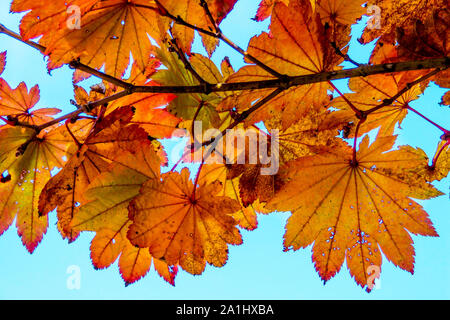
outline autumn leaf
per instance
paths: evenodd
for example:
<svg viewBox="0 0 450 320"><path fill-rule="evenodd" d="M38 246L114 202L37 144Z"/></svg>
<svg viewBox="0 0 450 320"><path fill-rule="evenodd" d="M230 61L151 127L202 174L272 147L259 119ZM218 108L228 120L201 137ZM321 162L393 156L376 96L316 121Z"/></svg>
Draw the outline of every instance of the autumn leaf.
<svg viewBox="0 0 450 320"><path fill-rule="evenodd" d="M366 44L381 36L380 41L384 42L393 43L395 40L396 30L399 28L409 28L414 25L415 21L431 16L434 10L443 9L448 9L448 4L446 0L428 0L430 1L412 0L389 1L383 0L376 0L369 3L378 7L380 11L380 28L366 27L360 41Z"/></svg>
<svg viewBox="0 0 450 320"><path fill-rule="evenodd" d="M293 124L288 128L283 130L282 115L276 115L271 118L266 120L264 123L269 135L272 136L274 131L276 133L279 146L278 148L280 167L290 161L309 155L317 154L322 152L323 148L328 149L339 145L343 142L337 138L341 129L342 131L348 121L347 117L338 112L331 112L327 110L321 110L317 111L311 111L300 120Z"/></svg>
<svg viewBox="0 0 450 320"><path fill-rule="evenodd" d="M26 39L42 36L38 43L46 47L45 53L51 58L47 67L51 70L77 59L83 63L99 70L104 64L106 73L112 76L121 78L129 64L131 51L134 61L143 69L151 50L151 43L147 35L160 42L160 34L165 31L167 24L160 19L155 1L133 0L110 0L106 1L86 0L74 0L67 3L63 1L56 1L50 6L44 4L38 5L31 1L19 1L15 0L10 8L14 12L22 12L32 9L25 17L21 25L21 34ZM69 6L77 5L80 9L81 19L80 29L68 27L67 22L70 16L66 13Z"/></svg>
<svg viewBox="0 0 450 320"><path fill-rule="evenodd" d="M351 5L348 1L342 0L320 0L316 2L316 6L322 20L330 23L330 24L338 23L344 25L351 25L355 23L365 12L366 14L366 9L362 6L366 1L362 0L352 1Z"/></svg>
<svg viewBox="0 0 450 320"><path fill-rule="evenodd" d="M283 2L287 7L289 4L289 0L262 0L260 4L256 15L254 19L257 21L262 21L266 19L271 16L273 8L277 1L278 2Z"/></svg>
<svg viewBox="0 0 450 320"><path fill-rule="evenodd" d="M64 135L69 136L65 139L78 138L76 142L72 141L72 148L68 150L70 158L67 164L59 173L49 180L40 196L39 205L39 211L41 215L46 215L57 207L58 219L58 227L62 235L71 242L75 240L79 234L70 227L73 217L77 215L80 205L86 202L84 195L89 184L99 175L107 170L110 164L117 156L118 150L133 150L142 143L150 144L146 132L137 125L129 125L133 113L130 107L125 107L116 110L92 127L90 133L85 140L81 140L82 136L86 134L86 130L81 131L85 125L90 126L90 121L78 122L72 130L70 126L62 128Z"/></svg>
<svg viewBox="0 0 450 320"><path fill-rule="evenodd" d="M328 33L330 33L330 38L336 46L342 51L346 51L347 47L343 50L350 40L351 26L357 22L367 11L367 8L361 6L368 1L364 0L357 0L350 3L345 0L310 0L316 2L317 11L324 26Z"/></svg>
<svg viewBox="0 0 450 320"><path fill-rule="evenodd" d="M38 85L34 86L29 92L25 83L21 82L16 89L12 89L5 80L0 78L0 116L5 116L10 117L14 121L18 121L33 125L39 125L47 122L53 119L53 115L58 114L61 110L54 108L44 108L33 110L33 109L40 99L40 94Z"/></svg>
<svg viewBox="0 0 450 320"><path fill-rule="evenodd" d="M213 93L209 94L179 94L176 99L171 100L166 109L173 115L184 120L184 123L180 123L178 127L191 129L191 120L201 121L203 130L220 127L231 122L228 112L222 113L217 111L216 107L222 99L224 95L223 93ZM190 73L176 55L168 50L156 50L156 55L167 68L166 70L159 70L151 79L161 85L180 86L186 86L199 84L198 80ZM206 82L215 83L217 80L220 84L225 82L229 74L233 72L231 66L226 61L222 64L222 68L223 75L211 60L199 54L192 54L189 60L192 66L196 71Z"/></svg>
<svg viewBox="0 0 450 320"><path fill-rule="evenodd" d="M281 2L276 3L271 17L270 33L264 33L251 39L247 52L269 67L284 75L293 76L312 74L333 69L340 60L336 55L326 38L324 28L317 13L313 12L309 2L301 0L290 1L289 8ZM311 109L318 109L326 105L329 99L327 93L330 88L326 82L290 88L273 99L267 104L255 112L246 121L249 125L271 117L277 113L285 115L283 119L283 128L287 128L302 117ZM272 75L258 66L245 66L229 78L227 82L237 82L274 79ZM272 90L262 90L246 92L232 98L234 106L240 111L247 109L255 102L268 95Z"/></svg>
<svg viewBox="0 0 450 320"><path fill-rule="evenodd" d="M50 179L52 170L56 168L62 168L64 164L63 157L65 153L66 144L57 131L42 131L38 136L33 129L17 127L7 127L0 130L0 173L2 173L2 183L0 183L0 235L7 230L15 218L19 236L29 252L32 253L40 242L46 232L48 224L48 218L38 216L38 202L40 193L46 182Z"/></svg>
<svg viewBox="0 0 450 320"><path fill-rule="evenodd" d="M315 112L311 111L301 120L284 130L282 128L282 115L276 115L265 121L266 132L256 126L245 130L239 130L232 133L238 136L241 141L247 136L250 138L244 150L238 150L238 152L246 151L246 158L245 163L238 163L231 161L227 171L228 178L239 181L239 194L244 207L257 203L265 203L271 200L279 189L286 183L280 174L287 162L309 155L320 153L325 148L329 148L333 146L339 146L340 142L336 137L346 121L335 112L321 111ZM263 163L261 159L250 161L252 146L256 149L255 145L260 145L261 139L267 139L267 149L259 147L259 152L266 153L269 159ZM225 140L232 139L231 133L227 133ZM223 152L228 154L227 144ZM248 132L254 130L253 135Z"/></svg>
<svg viewBox="0 0 450 320"><path fill-rule="evenodd" d="M334 149L327 153L302 158L289 164L288 177L290 181L268 205L268 209L292 210L292 215L288 220L284 242L285 250L304 248L313 243L313 260L319 274L324 281L331 279L340 269L345 259L351 274L362 288L367 285L367 268L371 265L381 266L381 249L388 260L403 269L412 273L414 266L414 253L413 242L409 233L433 236L438 236L426 213L418 203L411 199L429 199L443 194L414 174L414 170L428 161L425 154L410 147L401 147L397 150L388 152L394 145L395 137L378 137L370 146L367 135L361 143L355 159L351 148Z"/></svg>
<svg viewBox="0 0 450 320"><path fill-rule="evenodd" d="M129 209L134 222L129 229L128 237L132 243L142 248L148 247L152 255L165 261L170 265L179 264L183 269L192 274L201 274L205 268L206 262L218 267L222 267L228 259L228 244L238 245L242 243L241 235L236 227L237 222L230 215L240 209L239 202L224 196L217 196L221 188L220 182L196 187L189 179L189 171L185 169L180 173L168 173L162 176L164 182L150 180L144 184L138 197L131 202Z"/></svg>
<svg viewBox="0 0 450 320"><path fill-rule="evenodd" d="M150 179L158 179L161 161L155 152L151 143L141 143L133 150L122 149L119 156L99 175L86 188L84 195L86 201L75 213L68 227L72 232L95 231L96 235L91 244L91 257L93 265L99 269L107 268L119 258L119 270L127 286L146 275L150 268L153 259L148 250L134 247L125 236L129 226L132 222L129 218L127 208L130 201L139 194L139 189L144 182ZM172 284L177 271L176 267L171 268L162 262L154 260L155 267L159 274Z"/></svg>
<svg viewBox="0 0 450 320"><path fill-rule="evenodd" d="M232 165L218 164L203 165L199 178L199 181L212 183L219 180L223 187L223 188L219 195L236 200L240 203L240 209L233 213L232 217L237 221L239 226L247 230L255 230L258 225L257 214L268 214L267 210L265 210L263 205L258 200L246 206L242 202L240 195L239 178L231 178Z"/></svg>
<svg viewBox="0 0 450 320"><path fill-rule="evenodd" d="M177 97L173 94L149 93L134 93L136 94L126 96L113 102L109 107L107 113L121 106L132 106L135 110L133 119L131 123L138 124L142 128L147 131L148 134L156 139L170 138L173 132L182 120L171 114L167 109L167 105ZM148 59L145 70L140 69L139 64L133 63L130 76L126 81L134 85L151 86L160 86L157 82L149 80L157 71L162 63L156 58L151 55Z"/></svg>
<svg viewBox="0 0 450 320"><path fill-rule="evenodd" d="M363 111L367 111L378 106L386 101L390 101L398 92L406 87L408 83L412 82L420 78L425 73L422 71L407 72L380 76L376 75L363 78L354 78L349 81L349 88L354 92L345 94L345 97L338 97L330 102L330 106L338 109L338 116L354 124L359 122L351 106ZM395 129L400 126L408 113L409 104L420 97L424 90L423 84L417 84L405 93L386 106L372 113L368 116L366 121L361 124L359 128L359 136L376 128L380 128L379 135L387 136L393 134ZM352 126L351 130L346 137L354 137L356 126Z"/></svg>
<svg viewBox="0 0 450 320"><path fill-rule="evenodd" d="M214 32L215 28L199 1L181 0L159 0L163 7L173 15L180 18L194 26ZM206 0L209 10L216 24L219 25L233 8L237 0ZM190 54L194 37L194 30L185 26L179 24L175 24L172 31L176 39L180 41L181 47L185 53ZM203 44L209 55L211 56L219 42L217 38L207 35L201 34L202 38Z"/></svg>

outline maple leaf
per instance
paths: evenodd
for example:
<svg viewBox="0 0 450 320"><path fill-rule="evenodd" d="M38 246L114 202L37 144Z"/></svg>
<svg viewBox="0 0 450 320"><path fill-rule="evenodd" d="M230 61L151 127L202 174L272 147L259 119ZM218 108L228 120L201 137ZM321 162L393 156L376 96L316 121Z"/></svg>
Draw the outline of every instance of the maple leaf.
<svg viewBox="0 0 450 320"><path fill-rule="evenodd" d="M5 80L0 79L0 116L7 116L14 120L33 125L39 125L47 122L53 119L53 115L58 114L61 110L54 108L43 108L35 110L32 110L40 99L39 86L37 85L30 89L29 92L25 83L21 82L16 89L12 89Z"/></svg>
<svg viewBox="0 0 450 320"><path fill-rule="evenodd" d="M278 130L282 125L282 121L281 116L270 119L266 121L266 127L271 131L266 135L268 142L267 148L270 159L270 164L263 164L259 159L255 165L246 159L245 164L234 164L230 166L228 175L231 180L235 178L239 180L239 190L242 203L246 207L256 202L266 203L270 201L286 182L280 172L284 170L284 165L289 161L308 155L319 153L325 148L340 145L340 140L335 139L338 133L338 129L342 127L342 122L338 117L336 122L332 117L326 117L327 112L319 112L315 115L312 111L300 121L283 131L277 131L276 135L272 135L273 130ZM271 174L262 174L262 169L270 170ZM275 148L271 148L274 143L278 144ZM248 146L246 150L250 150Z"/></svg>
<svg viewBox="0 0 450 320"><path fill-rule="evenodd" d="M446 56L450 53L449 34L448 36L450 13L448 8L441 10L435 10L432 16L416 21L413 27L397 30L397 39L399 43L398 49L400 56L407 56L416 59L423 59L429 57L439 57Z"/></svg>
<svg viewBox="0 0 450 320"><path fill-rule="evenodd" d="M191 124L190 120L202 121L202 127L205 131L210 128L217 128L228 124L231 120L228 112L220 114L215 108L226 95L223 93L212 93L210 94L179 94L176 99L171 100L167 108L168 111L175 116L184 120L184 123L180 123L178 127L191 129ZM151 79L162 85L179 86L199 85L198 81L186 68L176 55L168 50L156 50L156 55L168 69L158 71ZM224 83L233 70L226 57L222 64L222 74L211 60L199 54L191 54L189 61L195 71L201 76L204 81L211 83Z"/></svg>
<svg viewBox="0 0 450 320"><path fill-rule="evenodd" d="M289 4L289 0L262 0L260 4L259 5L257 13L254 19L254 20L258 21L262 21L266 19L271 16L273 8L277 1L278 2L282 2L286 5L288 6Z"/></svg>
<svg viewBox="0 0 450 320"><path fill-rule="evenodd" d="M132 222L129 217L127 208L130 201L139 194L139 190L144 182L150 179L158 179L161 161L153 149L151 143L141 143L134 152L123 149L113 163L88 186L84 196L86 201L75 214L69 226L71 230L78 232L87 231L95 231L96 235L91 244L91 257L94 267L98 269L107 268L119 258L119 270L127 286L138 280L147 274L153 261L157 272L169 282L173 284L177 268L171 268L166 264L153 258L147 249L137 248L130 243L126 236L127 231Z"/></svg>
<svg viewBox="0 0 450 320"><path fill-rule="evenodd" d="M181 0L159 0L166 10L170 12L173 16L178 17L194 26L215 32L215 27L211 22L204 8L201 6L200 1ZM206 0L209 10L216 24L219 25L233 8L237 0ZM179 24L175 24L172 30L174 35L180 42L181 47L185 53L190 54L194 37L194 30ZM202 34L202 38L203 44L210 57L219 43L218 38Z"/></svg>
<svg viewBox="0 0 450 320"><path fill-rule="evenodd" d="M72 146L68 153L70 159L65 167L47 183L40 196L39 203L39 211L41 215L46 215L57 207L58 221L58 227L62 235L71 242L77 238L79 233L72 229L70 225L73 218L77 214L80 205L86 202L84 195L89 184L99 175L107 170L110 164L117 156L119 150L133 150L143 142L150 144L146 132L137 125L129 125L133 114L131 107L123 107L114 111L87 131L85 127L92 125L90 120L77 122L74 128L62 127L63 134L69 139L78 137L81 141L72 142Z"/></svg>
<svg viewBox="0 0 450 320"><path fill-rule="evenodd" d="M228 249L227 244L237 245L242 243L241 235L236 227L237 222L230 215L240 209L239 202L224 196L217 196L222 187L219 182L206 185L200 185L197 189L189 179L189 170L185 168L180 174L171 172L162 176L163 182L150 180L143 185L139 196L130 203L129 210L134 222L129 228L128 237L133 244L143 248L148 247L152 255L165 261L170 265L179 264L183 269L192 274L201 274L205 268L206 262L218 267L224 266L228 258Z"/></svg>
<svg viewBox="0 0 450 320"><path fill-rule="evenodd" d="M340 49L344 48L348 43L350 39L351 26L359 20L364 13L365 15L367 9L361 6L368 1L364 0L357 0L350 3L345 0L323 0L321 1L317 0L316 5L317 11L325 28L330 35L330 38L336 46ZM344 52L347 50L340 50Z"/></svg>
<svg viewBox="0 0 450 320"><path fill-rule="evenodd" d="M239 201L240 205L240 209L232 214L232 217L237 221L239 226L247 230L254 230L258 227L257 213L264 214L269 213L264 208L264 206L257 200L245 207L242 201L240 195L239 178L231 179L231 166L222 164L212 164L208 165L203 165L199 177L199 181L212 183L219 180L224 187L219 195L228 197L235 200Z"/></svg>
<svg viewBox="0 0 450 320"><path fill-rule="evenodd" d="M276 2L271 18L270 33L264 33L251 39L247 52L269 67L284 75L294 76L312 74L333 69L342 58L336 56L325 35L325 31L318 14L313 11L309 1L296 0L289 2L289 8L282 2ZM245 121L248 125L271 117L277 113L287 114L283 119L283 129L287 127L301 118L312 108L318 109L327 104L328 98L327 91L331 87L326 83L319 83L290 88L273 99L266 105L255 112ZM273 76L258 66L245 66L229 78L227 82L235 82L273 79ZM263 96L267 96L272 90L265 90L245 92L233 98L233 104L239 111L243 111Z"/></svg>
<svg viewBox="0 0 450 320"><path fill-rule="evenodd" d="M171 114L167 109L167 105L177 97L173 94L147 93L136 93L122 98L115 101L108 106L107 114L119 106L132 106L135 110L133 119L130 123L138 124L151 136L157 139L170 138L176 128L182 120ZM156 58L150 55L145 70L140 69L139 64L133 63L130 76L126 81L134 85L151 86L159 86L157 82L149 80L156 72L162 63Z"/></svg>
<svg viewBox="0 0 450 320"><path fill-rule="evenodd" d="M67 9L65 0L56 0L46 3L30 0L15 0L11 2L10 12L27 12L25 16L22 19L19 27L21 35L26 39L31 39L39 36L65 21L67 18Z"/></svg>
<svg viewBox="0 0 450 320"><path fill-rule="evenodd" d="M64 163L63 158L66 148L66 144L57 131L42 131L38 136L33 129L17 127L5 127L0 130L0 171L2 178L0 185L0 235L7 230L15 218L19 236L29 252L32 253L40 242L46 232L48 224L48 218L39 216L37 208L38 204L39 194L50 177L53 169L63 167Z"/></svg>
<svg viewBox="0 0 450 320"><path fill-rule="evenodd" d="M331 102L330 106L339 109L338 116L354 124L358 122L358 120L350 105L363 111L367 111L376 107L386 101L390 101L398 92L406 87L408 83L412 82L420 78L425 73L422 71L410 71L412 72L397 73L383 76L375 75L362 78L354 78L349 81L349 89L355 92L346 94L342 97L338 97ZM402 122L408 113L409 103L417 99L423 93L425 88L423 84L417 84L396 99L389 105L371 113L363 123L359 127L359 136L372 130L380 127L379 135L389 136L393 134L396 126L400 126ZM355 131L354 125L346 137L354 137Z"/></svg>
<svg viewBox="0 0 450 320"><path fill-rule="evenodd" d="M43 4L36 5L33 1L16 1L12 2L11 11L20 12L31 10L25 17L21 24L21 34L26 40L42 35L39 43L46 48L45 54L49 55L50 59L47 67L51 70L77 59L82 63L98 69L104 65L106 73L112 76L121 78L130 62L130 51L135 61L143 70L151 51L151 43L147 35L160 42L160 36L168 27L160 18L157 7L154 1L137 0L110 0L106 1L88 0L56 1L50 6ZM67 27L68 16L67 11L68 6L76 6L80 7L81 21L80 29Z"/></svg>
<svg viewBox="0 0 450 320"><path fill-rule="evenodd" d="M141 125L139 126L146 130L149 135L156 139L169 138L181 120L168 112L165 106L177 96L173 94L149 93L135 93L115 100L111 102L105 112L105 116L124 106L133 108L134 112L133 120L129 123ZM106 82L103 82L96 85L92 86L89 94L83 87L75 86L75 98L77 106L85 106L100 100L112 96L120 91L117 87ZM131 69L130 75L126 81L131 84L137 86L158 86L159 84L154 81L149 80L161 65L160 61L150 55L144 71L134 62ZM94 116L99 108L96 108L93 113Z"/></svg>
<svg viewBox="0 0 450 320"><path fill-rule="evenodd" d="M369 140L366 135L360 145L355 160L350 147L331 150L327 153L305 157L290 163L288 167L288 177L290 181L267 206L269 209L292 210L292 215L287 222L284 240L285 250L304 248L313 243L313 260L319 274L324 281L331 279L340 269L345 259L351 274L362 288L367 284L367 268L371 265L381 266L381 249L388 260L403 269L413 273L414 253L413 242L408 232L430 236L438 236L422 207L410 198L427 199L443 194L414 174L414 170L428 161L426 155L410 147L401 147L397 150L388 152L394 145L395 137L378 137L369 147Z"/></svg>
<svg viewBox="0 0 450 320"><path fill-rule="evenodd" d="M331 112L327 110L320 110L318 111L312 111L307 114L300 120L293 124L288 128L283 130L282 115L276 115L269 119L265 120L264 125L271 136L274 129L276 130L279 147L279 155L280 167L290 161L309 155L317 154L322 152L323 148L329 149L330 147L339 146L343 141L337 138L339 131L343 129L348 120L347 117L337 112Z"/></svg>
<svg viewBox="0 0 450 320"><path fill-rule="evenodd" d="M352 1L351 5L348 1L342 0L323 0L321 1L316 1L316 6L322 20L325 21L331 22L330 24L338 23L344 25L351 25L361 18L364 13L366 13L366 9L362 5L367 1L363 0Z"/></svg>
<svg viewBox="0 0 450 320"><path fill-rule="evenodd" d="M427 1L417 0L404 0L396 1L376 0L369 3L372 5L378 6L380 10L380 28L372 28L366 27L360 40L365 44L370 42L379 37L382 42L392 43L395 41L396 31L399 28L409 28L414 25L416 20L425 20L425 17L431 16L434 10L449 8L447 0L431 0Z"/></svg>
<svg viewBox="0 0 450 320"><path fill-rule="evenodd" d="M401 60L412 59L420 60L431 57L448 57L450 53L450 38L449 33L450 25L448 21L450 20L450 12L447 5L447 8L434 11L432 15L423 19L416 21L413 27L406 28L397 30L398 54ZM445 70L431 78L435 83L442 87L450 88L450 71Z"/></svg>

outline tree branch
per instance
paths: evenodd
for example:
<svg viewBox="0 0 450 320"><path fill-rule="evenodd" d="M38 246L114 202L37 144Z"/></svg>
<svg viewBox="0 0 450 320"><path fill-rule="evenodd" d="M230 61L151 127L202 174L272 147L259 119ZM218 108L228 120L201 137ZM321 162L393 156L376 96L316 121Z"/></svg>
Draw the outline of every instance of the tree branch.
<svg viewBox="0 0 450 320"><path fill-rule="evenodd" d="M124 81L105 74L76 61L69 62L74 65L72 66L85 72L90 73L104 80L125 88L131 93L170 93L174 94L189 93L202 93L217 92L238 91L264 89L283 87L287 88L295 86L334 80L387 73L437 68L443 70L447 69L450 65L450 57L439 58L374 65L362 65L358 67L344 70L324 72L314 74L297 76L282 76L282 78L270 80L229 83L224 83L212 84L209 89L202 85L194 86L135 86ZM0 24L0 33L6 34L39 50L45 50L45 48L33 42L24 40L17 34L11 31ZM216 34L204 30L212 36ZM167 13L170 18L176 18Z"/></svg>
<svg viewBox="0 0 450 320"><path fill-rule="evenodd" d="M313 74L297 76L289 76L283 79L279 79L256 81L213 84L211 87L211 92L223 92L253 90L275 88L281 87L288 88L301 85L317 83L332 80L359 77L363 74L368 76L372 75L417 70L439 68L439 71L444 70L450 66L450 56L443 58L439 58L416 61L412 61L374 65L366 65L359 67L350 69L335 71L324 72ZM149 93L171 93L175 94L188 93L207 93L203 86L135 86L132 92Z"/></svg>

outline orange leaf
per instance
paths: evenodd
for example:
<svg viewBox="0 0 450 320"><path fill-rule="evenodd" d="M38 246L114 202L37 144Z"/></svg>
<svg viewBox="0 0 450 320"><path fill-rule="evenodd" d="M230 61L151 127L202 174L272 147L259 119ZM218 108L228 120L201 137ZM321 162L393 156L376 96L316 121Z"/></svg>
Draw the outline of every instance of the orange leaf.
<svg viewBox="0 0 450 320"><path fill-rule="evenodd" d="M0 234L7 230L15 218L19 236L29 252L32 253L40 242L46 232L48 224L48 218L38 216L38 204L39 194L50 177L53 169L64 167L63 157L65 153L66 144L57 130L44 131L37 135L33 129L17 127L6 127L0 130L0 171L2 179L0 186ZM8 179L3 179L6 172Z"/></svg>
<svg viewBox="0 0 450 320"><path fill-rule="evenodd" d="M59 0L53 2L50 6L46 4L37 5L34 1L16 1L12 5L11 9L15 12L22 12L32 9L21 22L21 34L26 39L32 38L42 35L39 43L46 47L46 54L50 56L48 67L52 70L79 58L82 63L98 69L105 65L105 72L112 76L121 78L130 62L130 50L134 60L143 69L151 50L151 43L147 35L160 42L160 36L167 28L167 24L161 20L154 1L136 0L109 0L105 1L87 0L75 0L68 2ZM68 5L80 7L80 30L76 26L68 28L71 16L67 13Z"/></svg>
<svg viewBox="0 0 450 320"><path fill-rule="evenodd" d="M262 0L260 4L256 15L254 19L257 21L262 21L266 19L271 16L273 8L277 1L278 2L282 2L286 4L288 7L289 3L289 0Z"/></svg>
<svg viewBox="0 0 450 320"><path fill-rule="evenodd" d="M120 151L127 150L133 151L144 143L148 148L151 144L145 131L136 125L129 125L133 113L130 108L123 107L115 110L92 128L86 139L81 133L85 126L91 125L91 121L87 120L78 122L70 129L72 134L83 143L79 146L75 146L72 140L72 147L69 151L70 159L66 166L55 176L48 181L40 196L39 203L39 212L44 215L57 208L59 229L64 238L68 238L70 242L74 241L80 232L75 232L70 226L72 220L77 214L80 204L87 203L84 194L89 184L102 173L108 170L111 163L120 155ZM63 134L69 137L65 139L72 139L65 127L62 127Z"/></svg>
<svg viewBox="0 0 450 320"><path fill-rule="evenodd" d="M214 32L215 30L209 18L200 4L200 1L181 0L160 0L161 4L173 15L182 19L195 26ZM206 0L206 2L213 18L218 26L233 8L237 0ZM193 40L194 38L194 30L178 24L175 24L173 28L174 37L180 42L180 46L186 54L190 54ZM202 34L203 43L210 56L214 51L218 43L217 39L210 36Z"/></svg>
<svg viewBox="0 0 450 320"><path fill-rule="evenodd" d="M302 158L289 164L287 175L291 180L267 206L269 209L292 210L292 215L288 221L284 240L285 250L304 248L313 243L313 258L317 271L324 281L330 280L340 269L345 257L351 274L362 288L366 285L368 276L367 269L370 265L381 265L380 248L388 260L401 268L412 273L414 264L414 253L413 242L408 232L430 236L438 236L423 208L411 198L425 199L443 195L422 179L418 178L414 171L429 160L423 152L409 147L402 147L398 150L386 152L391 149L395 141L395 137L378 137L370 147L367 135L361 143L356 158L356 162L352 162L352 149L344 147L331 150L327 153Z"/></svg>
<svg viewBox="0 0 450 320"><path fill-rule="evenodd" d="M291 0L288 7L282 2L276 2L271 18L270 33L264 33L251 39L247 52L272 69L282 74L293 76L312 74L332 70L340 60L331 48L325 34L324 28L317 13L313 11L309 1ZM330 88L328 84L322 83L299 86L288 89L254 113L247 119L247 123L252 124L271 117L278 113L283 113L283 125L284 129L303 117L311 108L316 109L320 108L327 103L328 97L327 92ZM258 66L245 66L229 78L227 82L236 82L274 79L272 75L263 70ZM256 100L268 95L272 91L267 89L242 93L242 99L239 95L233 102L238 110L242 111L251 106Z"/></svg>
<svg viewBox="0 0 450 320"><path fill-rule="evenodd" d="M240 209L238 201L229 198L215 195L221 190L219 182L195 188L193 183L189 179L189 172L186 168L180 173L170 173L163 175L163 182L151 180L144 184L138 197L131 202L129 209L134 222L129 229L128 237L133 244L143 248L148 247L152 255L165 261L170 265L179 264L183 269L192 274L201 274L205 268L206 262L218 267L224 266L228 258L228 251L227 244L242 244L241 236L236 226L236 222L230 215Z"/></svg>
<svg viewBox="0 0 450 320"><path fill-rule="evenodd" d="M229 198L239 201L240 205L240 209L232 214L233 218L237 221L239 226L247 230L254 230L258 227L257 213L268 213L258 201L251 203L246 207L241 200L239 182L239 178L232 179L230 176L231 170L229 166L220 164L203 165L200 175L199 181L211 182L220 181L223 186L223 189L219 195L230 197Z"/></svg>
<svg viewBox="0 0 450 320"><path fill-rule="evenodd" d="M119 267L122 277L127 285L137 281L148 273L153 258L149 253L148 249L135 248L126 237L128 228L132 222L129 217L127 208L130 201L139 194L139 189L144 182L150 179L158 179L161 160L156 154L151 143L141 143L140 146L136 144L134 153L129 150L122 149L109 167L90 184L84 194L86 201L75 213L69 227L73 232L95 231L96 235L91 244L91 257L94 267L100 269L107 268L119 258ZM164 267L162 262L154 260L156 269L164 279L172 284L177 271L176 267L172 268Z"/></svg>
<svg viewBox="0 0 450 320"><path fill-rule="evenodd" d="M25 83L21 82L16 89L11 89L9 85L2 79L0 79L0 116L10 116L21 122L34 125L39 125L47 122L53 119L53 115L58 114L61 110L53 108L47 108L32 110L39 100L40 98L39 89L38 85L34 86L29 92Z"/></svg>

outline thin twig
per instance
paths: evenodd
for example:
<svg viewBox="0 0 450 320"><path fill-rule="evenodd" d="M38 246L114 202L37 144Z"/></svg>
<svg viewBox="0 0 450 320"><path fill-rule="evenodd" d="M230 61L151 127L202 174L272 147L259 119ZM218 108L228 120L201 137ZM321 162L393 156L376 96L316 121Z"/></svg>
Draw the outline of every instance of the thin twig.
<svg viewBox="0 0 450 320"><path fill-rule="evenodd" d="M409 106L409 103L407 106L407 109L415 113L425 120L427 121L439 129L445 133L443 134L449 134L450 132L449 130L447 130L430 119L413 108Z"/></svg>
<svg viewBox="0 0 450 320"><path fill-rule="evenodd" d="M33 48L39 50L43 55L46 50L47 49L43 46L39 44L32 41L25 40L18 34L7 28L2 24L0 24L0 33L2 33L11 37Z"/></svg>
<svg viewBox="0 0 450 320"><path fill-rule="evenodd" d="M362 73L369 75L383 74L388 73L437 68L441 70L450 67L450 57L441 58L393 63L365 66L355 68L336 71L324 72L307 75L296 76L292 76L281 79L263 80L242 82L213 84L210 88L211 92L226 92L265 89L283 87L288 88L301 85L317 83L332 80L360 77ZM133 92L148 93L205 93L205 88L200 85L196 86L137 86L133 87Z"/></svg>
<svg viewBox="0 0 450 320"><path fill-rule="evenodd" d="M186 69L187 70L193 75L202 86L204 86L206 91L208 91L211 86L207 81L203 79L193 67L187 58L185 54L181 48L179 46L176 38L174 38L171 34L172 38L169 44L171 49L174 50L177 55L184 65Z"/></svg>
<svg viewBox="0 0 450 320"><path fill-rule="evenodd" d="M350 107L355 113L356 117L360 120L363 116L363 112L355 106L354 105L334 84L330 81L327 82L333 87L333 89L337 91L338 93Z"/></svg>
<svg viewBox="0 0 450 320"><path fill-rule="evenodd" d="M210 21L213 26L215 30L217 35L220 35L222 32L220 28L213 17L206 0L200 0L200 4L203 8Z"/></svg>
<svg viewBox="0 0 450 320"><path fill-rule="evenodd" d="M361 64L350 58L351 57L347 54L344 54L341 50L337 45L335 42L330 42L331 45L335 51L337 55L341 56L344 60L353 64L358 67L362 66L361 65Z"/></svg>

